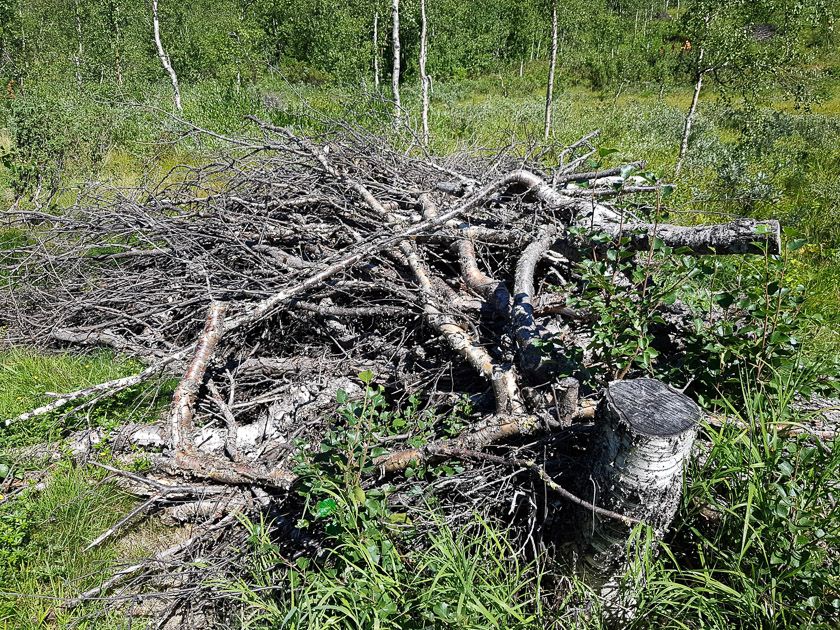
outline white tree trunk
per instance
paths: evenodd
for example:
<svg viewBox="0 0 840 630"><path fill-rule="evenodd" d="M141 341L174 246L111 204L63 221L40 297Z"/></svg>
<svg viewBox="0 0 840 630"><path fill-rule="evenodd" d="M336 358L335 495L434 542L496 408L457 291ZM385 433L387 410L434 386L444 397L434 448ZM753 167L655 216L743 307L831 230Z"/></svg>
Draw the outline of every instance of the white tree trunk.
<svg viewBox="0 0 840 630"><path fill-rule="evenodd" d="M122 59L122 32L119 1L116 1L111 3L111 14L114 31L114 39L115 73L117 84L123 86Z"/></svg>
<svg viewBox="0 0 840 630"><path fill-rule="evenodd" d="M393 21L392 32L393 60L392 85L394 104L395 102L395 112L394 117L396 122L400 122L402 111L399 87L400 73L400 33L399 10L399 0L393 0L392 5L392 17Z"/></svg>
<svg viewBox="0 0 840 630"><path fill-rule="evenodd" d="M581 492L586 492L595 505L641 521L652 527L658 537L662 536L670 524L680 503L684 465L690 456L702 411L689 397L657 380L643 378L610 383L597 410L592 446L592 468L588 477L582 480ZM619 592L617 578L626 565L626 547L630 531L626 524L580 509L578 525L582 543L581 556L582 567L591 586L600 589L607 615L617 627L623 627L633 614L633 594Z"/></svg>
<svg viewBox="0 0 840 630"><path fill-rule="evenodd" d="M373 32L373 51L374 73L374 82L375 90L379 93L380 87L380 77L379 54L378 29L379 14L376 12L374 17Z"/></svg>
<svg viewBox="0 0 840 630"><path fill-rule="evenodd" d="M429 87L430 79L426 72L427 50L427 24L425 0L420 0L421 20L421 34L419 60L419 66L421 82L422 102L422 128L424 145L428 147L429 141Z"/></svg>
<svg viewBox="0 0 840 630"><path fill-rule="evenodd" d="M76 78L79 89L81 90L83 81L81 67L83 56L83 36L82 23L81 8L79 0L75 0L74 7L77 41L77 52L74 59L75 71Z"/></svg>
<svg viewBox="0 0 840 630"><path fill-rule="evenodd" d="M553 0L552 7L552 42L548 81L546 97L544 134L544 140L548 140L550 134L552 122L553 96L558 44L558 29L557 6L557 1Z"/></svg>
<svg viewBox="0 0 840 630"><path fill-rule="evenodd" d="M158 0L152 0L154 38L159 58L164 68L169 75L172 84L174 95L174 103L176 108L180 113L182 110L181 97L178 79L175 71L171 64L170 60L164 49L160 34L160 27L158 11Z"/></svg>
<svg viewBox="0 0 840 630"><path fill-rule="evenodd" d="M675 171L675 176L679 175L685 158L687 154L690 134L694 119L702 87L703 79L706 70L702 66L704 55L704 49L700 48L698 59L698 63L697 80L695 86L691 104L685 121L677 164Z"/></svg>

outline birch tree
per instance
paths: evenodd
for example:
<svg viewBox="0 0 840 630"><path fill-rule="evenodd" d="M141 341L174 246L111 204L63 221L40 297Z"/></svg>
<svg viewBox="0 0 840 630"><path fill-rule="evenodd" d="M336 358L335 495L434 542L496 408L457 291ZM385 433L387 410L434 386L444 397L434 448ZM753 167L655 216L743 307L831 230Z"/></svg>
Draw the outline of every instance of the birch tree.
<svg viewBox="0 0 840 630"><path fill-rule="evenodd" d="M74 5L74 15L76 31L77 45L76 53L74 57L75 74L78 87L81 91L83 82L82 69L82 61L84 52L83 41L82 14L82 8L79 0L75 0Z"/></svg>
<svg viewBox="0 0 840 630"><path fill-rule="evenodd" d="M374 74L374 85L377 92L380 90L380 77L379 54L378 27L379 17L378 10L374 15L373 34L373 52Z"/></svg>
<svg viewBox="0 0 840 630"><path fill-rule="evenodd" d="M160 33L160 26L158 8L158 0L152 0L153 24L154 37L159 59L162 65L168 74L173 88L175 108L180 112L182 111L181 96L177 75L163 46Z"/></svg>
<svg viewBox="0 0 840 630"><path fill-rule="evenodd" d="M399 85L400 71L400 30L399 7L399 0L392 0L392 18L393 22L392 27L393 65L392 74L392 86L395 109L394 117L397 124L401 119L402 112Z"/></svg>
<svg viewBox="0 0 840 630"><path fill-rule="evenodd" d="M558 29L557 0L552 0L552 40L546 96L544 132L544 140L547 141L551 132L553 101L553 90L555 78L558 44Z"/></svg>
<svg viewBox="0 0 840 630"><path fill-rule="evenodd" d="M704 54L704 50L701 46L698 56L695 85L692 100L684 124L679 153L674 176L678 176L682 168L688 149L690 135L696 113L698 103L703 84L703 79L705 74L709 69L703 67Z"/></svg>
<svg viewBox="0 0 840 630"><path fill-rule="evenodd" d="M427 27L426 4L425 0L420 0L421 22L421 33L419 59L419 68L421 81L422 103L422 128L424 145L428 147L429 141L429 90L430 78L427 74L426 70L427 54Z"/></svg>

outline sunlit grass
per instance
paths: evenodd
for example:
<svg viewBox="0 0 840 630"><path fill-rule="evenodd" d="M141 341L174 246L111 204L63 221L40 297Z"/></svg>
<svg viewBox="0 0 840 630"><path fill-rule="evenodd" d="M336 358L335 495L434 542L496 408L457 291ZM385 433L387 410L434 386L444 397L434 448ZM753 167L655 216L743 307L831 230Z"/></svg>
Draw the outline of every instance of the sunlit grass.
<svg viewBox="0 0 840 630"><path fill-rule="evenodd" d="M136 373L142 368L136 361L119 357L108 351L99 351L83 355L68 353L47 354L24 348L0 351L0 417L4 422L54 399L49 394L68 392ZM59 413L36 417L24 422L13 422L9 427L0 421L0 447L13 447L57 438L70 429L94 425L106 425L120 423L130 417L137 419L148 418L149 410L159 407L161 399L157 395L157 389L130 391L100 403L89 414L82 413L66 418Z"/></svg>
<svg viewBox="0 0 840 630"><path fill-rule="evenodd" d="M19 630L49 627L64 627L71 622L82 623L79 627L108 629L126 627L128 621L120 613L107 611L97 604L74 611L63 609L63 601L95 586L108 577L116 562L142 557L149 552L140 545L132 550L129 557L122 557L126 553L116 542L109 542L90 550L84 550L89 543L119 520L135 502L112 483L102 483L103 477L100 471L81 468L66 463L60 465L43 480L41 489L33 487L10 502L0 505L0 627ZM80 612L90 615L89 621L84 622Z"/></svg>

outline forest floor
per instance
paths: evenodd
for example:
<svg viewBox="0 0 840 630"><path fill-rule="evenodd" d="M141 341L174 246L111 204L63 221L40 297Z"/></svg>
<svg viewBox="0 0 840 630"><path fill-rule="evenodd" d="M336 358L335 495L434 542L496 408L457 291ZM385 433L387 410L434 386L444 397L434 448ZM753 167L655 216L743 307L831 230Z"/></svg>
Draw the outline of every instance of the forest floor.
<svg viewBox="0 0 840 630"><path fill-rule="evenodd" d="M731 403L751 430L709 429L710 457L693 468L674 548L650 562L640 624L666 610L706 626L784 627L790 619L807 619L809 605L815 618L824 619L826 607L840 612L840 600L812 602L809 598L840 591L838 572L814 546L836 538L840 520L825 513L836 501L837 445L796 440L783 445L773 426L789 417L788 400L814 372L757 383L744 383L741 399ZM721 221L728 217L776 218L808 243L786 254L784 282L805 285L803 353L811 357L837 357L840 349L840 161L836 147L840 124L840 93L805 113L781 101L763 108L748 125L727 115L726 105L710 97L701 104L692 156L668 203L676 222ZM31 496L9 500L1 494L4 475L14 466L18 474L38 475L45 462L12 460L16 448L59 438L68 428L51 417L0 433L0 628L72 627L113 628L132 627L120 613L99 609L95 603L81 613L62 610L60 600L96 585L116 565L149 555L171 544L171 529L150 520L90 552L85 546L137 505L93 467L76 467L67 460L52 463ZM599 128L601 146L617 149L608 159L618 162L646 159L647 169L667 180L672 175L684 113L691 95L688 90L595 92L576 87L558 91L554 136L559 146ZM453 555L464 534L441 527L435 546L441 572L487 573L484 581L473 580L475 591L460 595L476 605L456 612L437 606L430 621L454 627L536 627L563 618L562 609L579 601L573 588L553 612L538 603L546 569L540 562L519 566L512 576L508 564L487 565L485 556L512 553L500 532L481 522L482 536L457 559ZM542 95L533 79L497 77L436 85L432 97L432 152L441 154L537 141L541 137ZM382 118L355 90L277 82L236 98L218 97L203 85L185 88L186 118L201 126L232 134L243 132L242 113L257 113L277 123L311 127L313 113L376 126ZM0 349L0 418L9 418L49 401L48 392L64 392L136 372L138 363L103 350L86 355L44 354L27 348ZM70 165L65 181L96 179L118 186L133 186L171 176L176 164L202 164L216 147L194 138L179 139L171 135L171 122L142 108L124 108L120 116L144 121L138 133L113 142L95 163ZM119 399L73 424L109 427L159 416L173 385L165 382L150 402ZM699 532L699 516L691 505L733 480L731 504L714 536ZM222 585L247 610L259 610L264 619L254 627L270 627L285 614L245 584ZM313 579L298 594L314 608L325 594L325 584ZM408 575L381 575L373 571L369 579L380 587L388 578L410 591ZM0 173L4 206L12 204L11 173ZM13 249L20 234L0 229L0 250ZM786 575L777 575L784 553L802 555ZM259 523L250 523L254 543L269 545ZM71 186L56 202L70 206L75 196ZM417 95L407 89L406 109L415 111ZM595 620L579 614L572 623L597 627ZM799 548L778 541L812 537ZM452 601L441 578L440 602ZM718 475L723 466L733 473L728 481ZM90 113L79 110L80 126ZM694 544L696 553L677 548ZM256 574L251 586L267 576Z"/></svg>

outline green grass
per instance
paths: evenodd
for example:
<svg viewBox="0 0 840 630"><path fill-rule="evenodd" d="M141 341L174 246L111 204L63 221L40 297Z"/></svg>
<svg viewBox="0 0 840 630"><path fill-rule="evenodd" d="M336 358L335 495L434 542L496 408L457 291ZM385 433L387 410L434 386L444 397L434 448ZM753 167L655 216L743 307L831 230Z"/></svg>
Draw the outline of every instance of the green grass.
<svg viewBox="0 0 840 630"><path fill-rule="evenodd" d="M710 448L704 463L695 462L689 471L690 482L669 542L658 561L646 558L645 575L639 627L694 629L701 628L835 628L840 616L840 522L837 517L837 496L840 489L840 449L837 439L823 444L809 437L784 435L780 429L803 420L789 405L803 379L802 374L786 378L778 376L765 387L744 383L743 399L727 411L743 425L704 429Z"/></svg>
<svg viewBox="0 0 840 630"><path fill-rule="evenodd" d="M324 561L317 563L302 560L286 569L287 564L271 541L266 523L246 523L251 533L250 575L247 579L217 584L220 590L239 603L242 628L370 628L395 629L447 627L469 629L496 628L543 628L550 617L542 602L543 568L537 564L522 562L505 534L477 516L472 525L457 529L450 528L438 514L423 514L435 523L433 530L412 548L403 535L391 533L395 544L382 548L371 543L363 528L349 527L328 541L330 549ZM343 508L353 504L340 498Z"/></svg>
<svg viewBox="0 0 840 630"><path fill-rule="evenodd" d="M141 545L131 550L113 541L88 551L83 551L88 543L119 520L132 506L133 500L111 483L102 483L103 474L65 463L58 466L43 480L43 490L32 487L14 501L0 505L0 627L17 630L51 627L67 627L72 620L81 620L80 611L66 611L61 608L61 601L95 586L107 577L116 562L141 557L149 551ZM92 620L75 627L90 628L110 628L125 627L125 620L94 605L83 610Z"/></svg>
<svg viewBox="0 0 840 630"><path fill-rule="evenodd" d="M83 355L68 353L46 354L23 348L0 351L0 419L10 419L52 400L48 393L64 393L135 373L141 369L136 361L119 357L108 351L99 351ZM132 409L132 403L140 403L137 390L102 403L89 413L81 413L65 418L60 414L41 416L25 422L16 422L7 427L0 425L0 448L18 446L57 439L69 429L90 426L103 426L124 421L128 410Z"/></svg>

